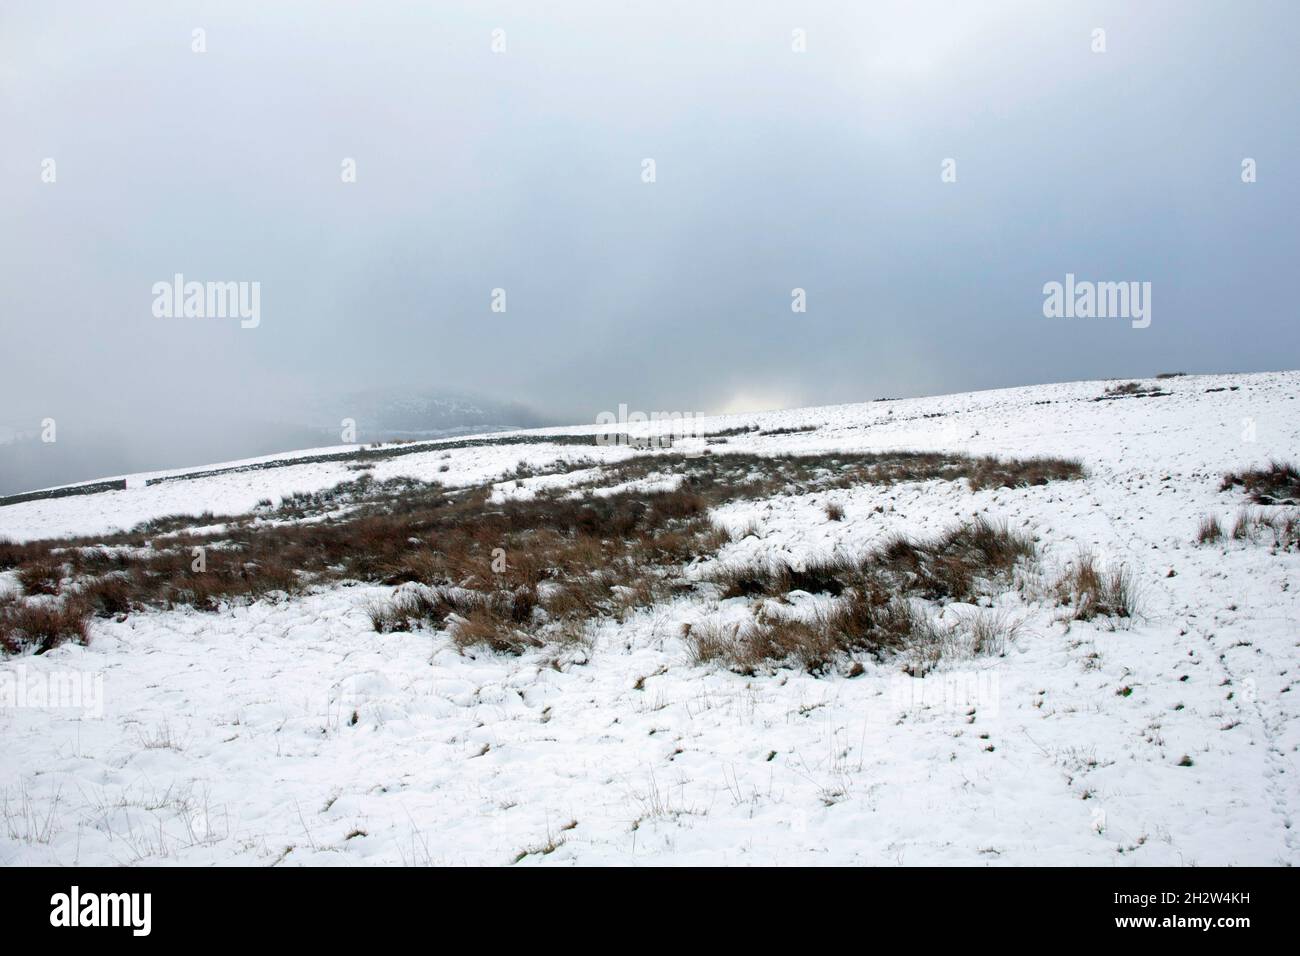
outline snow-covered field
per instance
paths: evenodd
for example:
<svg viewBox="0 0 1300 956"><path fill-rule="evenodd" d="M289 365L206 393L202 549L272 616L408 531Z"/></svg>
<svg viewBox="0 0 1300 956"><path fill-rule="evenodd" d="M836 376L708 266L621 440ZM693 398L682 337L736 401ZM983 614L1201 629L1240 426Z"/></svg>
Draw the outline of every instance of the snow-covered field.
<svg viewBox="0 0 1300 956"><path fill-rule="evenodd" d="M972 493L962 481L873 486L727 505L715 515L728 526L759 531L723 548L721 561L766 555L800 561L838 549L859 552L892 531L930 535L978 512L1038 537L1045 576L1087 547L1107 565L1127 564L1142 585L1141 617L1130 626L1064 621L1059 608L1008 592L997 611L1021 626L1002 656L948 660L922 681L907 677L895 663L869 664L861 676L812 676L791 669L755 678L691 664L681 625L740 617L745 601L681 600L600 628L590 653L460 654L443 633L375 634L364 606L392 589L357 585L212 613L168 611L92 620L90 645L0 661L0 681L37 689L56 677L91 692L85 710L43 708L31 699L0 706L0 863L11 864L863 864L1291 864L1300 862L1297 710L1300 706L1300 555L1249 542L1194 544L1202 515L1231 519L1246 499L1218 488L1222 471L1300 456L1300 372L1177 378L1160 383L1172 396L1095 401L1108 383L1086 382L718 418L707 427L819 425L816 431L777 436L737 435L713 452L913 449L1078 457L1089 471L1085 481ZM247 511L261 499L327 487L356 476L340 463L317 463L0 507L0 536L20 539L103 532L164 514ZM378 463L373 472L472 485L557 458L619 460L632 449L541 445L428 451ZM502 483L501 495L591 475L583 473ZM841 503L845 520L827 521L824 505Z"/></svg>

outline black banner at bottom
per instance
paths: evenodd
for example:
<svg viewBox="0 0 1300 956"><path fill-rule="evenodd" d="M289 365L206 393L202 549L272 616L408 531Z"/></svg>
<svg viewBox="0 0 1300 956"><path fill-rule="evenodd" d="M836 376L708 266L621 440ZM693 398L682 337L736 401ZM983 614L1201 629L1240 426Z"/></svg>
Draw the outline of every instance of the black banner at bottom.
<svg viewBox="0 0 1300 956"><path fill-rule="evenodd" d="M0 895L11 952L23 938L67 936L202 942L285 939L294 943L376 941L376 933L427 933L433 922L523 933L572 921L621 919L649 930L655 925L676 935L688 927L704 938L735 943L736 934L769 933L775 921L790 930L800 923L828 926L848 918L889 927L907 926L927 939L971 939L971 933L997 931L999 938L1041 943L1048 939L1186 938L1197 934L1224 946L1256 930L1284 932L1291 922L1282 912L1296 881L1288 869L1050 869L746 870L638 869L591 873L578 870L501 870L333 869L302 870L233 869L0 869Z"/></svg>

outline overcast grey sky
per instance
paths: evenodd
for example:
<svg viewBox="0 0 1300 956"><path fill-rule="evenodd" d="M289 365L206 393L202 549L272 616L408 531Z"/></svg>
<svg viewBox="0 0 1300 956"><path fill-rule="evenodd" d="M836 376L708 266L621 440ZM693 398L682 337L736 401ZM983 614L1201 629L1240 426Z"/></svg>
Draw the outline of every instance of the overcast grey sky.
<svg viewBox="0 0 1300 956"><path fill-rule="evenodd" d="M193 2L115 3L6 0L0 7L0 425L36 427L43 416L111 423L117 434L165 441L171 428L267 417L306 394L390 384L434 385L523 402L554 419L589 422L605 409L704 411L832 402L1169 370L1259 370L1300 366L1294 275L1300 250L1300 5L1284 0L1145 2L718 2ZM1044 318L1042 286L1070 272L1083 279L1152 282L1152 322ZM151 286L179 273L192 280L261 282L260 326L242 330L236 320L155 318ZM806 289L808 312L790 311L794 287ZM507 312L490 311L492 289L507 290ZM1242 183L1242 159L1256 160L1258 182ZM944 159L956 159L957 182L940 181ZM356 159L356 183L341 181L343 159ZM656 160L656 182L642 182L643 159ZM792 50L793 30L806 30L806 53ZM43 160L53 158L57 181L42 182ZM505 53L492 52L493 29L505 31ZM1105 53L1094 52L1094 29L1105 29Z"/></svg>

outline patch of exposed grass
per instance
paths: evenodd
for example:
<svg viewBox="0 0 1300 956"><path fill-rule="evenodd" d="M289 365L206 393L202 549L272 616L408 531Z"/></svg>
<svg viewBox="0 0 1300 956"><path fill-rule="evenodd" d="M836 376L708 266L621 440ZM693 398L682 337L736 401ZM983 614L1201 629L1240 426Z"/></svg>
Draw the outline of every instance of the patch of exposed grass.
<svg viewBox="0 0 1300 956"><path fill-rule="evenodd" d="M1089 552L1081 552L1055 582L1054 589L1059 604L1072 606L1071 619L1089 621L1102 617L1117 620L1134 618L1138 610L1139 598L1137 579L1126 566L1121 565L1108 569L1102 568L1094 555Z"/></svg>
<svg viewBox="0 0 1300 956"><path fill-rule="evenodd" d="M44 556L18 567L17 576L25 594L32 595L54 595L59 593L64 575L64 563L53 556Z"/></svg>
<svg viewBox="0 0 1300 956"><path fill-rule="evenodd" d="M1202 518L1198 528L1196 543L1203 544L1216 542L1222 539L1223 535L1222 528L1217 517L1213 515L1209 515Z"/></svg>
<svg viewBox="0 0 1300 956"><path fill-rule="evenodd" d="M211 611L236 603L352 579L401 586L389 603L371 609L372 624L380 631L445 627L457 645L512 650L576 638L593 618L622 616L691 587L680 572L684 565L712 556L730 537L708 519L709 509L731 501L895 481L967 479L973 489L1037 484L1082 476L1078 462L1056 459L1005 460L933 453L900 452L798 456L720 456L642 455L603 469L601 476L566 489L539 490L534 496L494 500L491 485L459 490L404 477L380 481L365 473L325 490L287 495L277 506L265 501L247 515L164 516L116 534L20 544L0 542L0 562L16 568L26 595L72 593L67 608L109 616L180 605ZM1006 562L1004 537L973 527L929 550L897 545L895 583L931 596L969 594L977 567ZM759 592L802 590L837 595L847 587L862 588L863 569L842 567L835 562L774 569L756 585ZM516 468L516 477L593 467L595 463L557 461L547 469ZM678 483L667 490L630 490L641 478L675 474Z"/></svg>
<svg viewBox="0 0 1300 956"><path fill-rule="evenodd" d="M955 480L966 478L972 490L1037 486L1051 481L1080 479L1085 471L1077 460L1041 457L1014 459L931 452L902 451L875 453L831 453L800 455L715 454L691 458L674 455L639 456L605 468L601 476L585 486L594 488L602 484L640 481L655 475L678 474L684 484L705 496L711 506L737 500L758 499L780 494L805 494L868 484L889 485L904 481Z"/></svg>
<svg viewBox="0 0 1300 956"><path fill-rule="evenodd" d="M1255 503L1263 505L1291 505L1300 504L1300 472L1293 464L1273 461L1265 468L1251 469L1225 474L1219 487L1222 492L1241 486Z"/></svg>
<svg viewBox="0 0 1300 956"><path fill-rule="evenodd" d="M1136 381L1130 381L1107 387L1102 395L1092 400L1102 401L1126 398L1161 397L1172 394L1157 387L1144 385Z"/></svg>
<svg viewBox="0 0 1300 956"><path fill-rule="evenodd" d="M86 581L78 587L78 594L81 600L97 615L107 617L128 614L133 608L133 585L129 576L116 572Z"/></svg>
<svg viewBox="0 0 1300 956"><path fill-rule="evenodd" d="M1230 533L1226 533L1233 541L1266 544L1279 551L1288 551L1300 546L1300 512L1294 511L1274 512L1242 508L1233 520ZM1225 533L1217 517L1213 515L1208 515L1201 519L1196 540L1199 545L1218 542L1225 537Z"/></svg>
<svg viewBox="0 0 1300 956"><path fill-rule="evenodd" d="M75 598L66 598L62 600L44 600L37 602L14 602L0 609L0 649L10 654L31 650L38 654L43 653L66 642L86 643L88 609Z"/></svg>
<svg viewBox="0 0 1300 956"><path fill-rule="evenodd" d="M841 657L863 652L878 656L903 651L915 654L922 671L932 665L953 633L937 627L915 600L967 601L1007 580L1016 563L1036 557L1033 540L979 517L933 539L919 541L895 535L862 557L835 556L794 568L783 562L722 567L709 576L722 597L786 598L794 590L831 595L835 599L810 617L780 616L764 610L752 621L727 625L704 625L686 634L695 661L721 660L731 667L745 673L791 659L807 670L819 672ZM1006 627L977 618L971 625L970 646L982 653L991 653Z"/></svg>
<svg viewBox="0 0 1300 956"><path fill-rule="evenodd" d="M837 595L846 590L883 587L896 592L910 592L929 599L970 600L978 594L980 581L1006 574L1021 558L1030 559L1037 555L1033 540L1000 524L994 524L981 517L960 525L931 540L918 540L899 535L891 536L861 559L842 556L812 560L799 569L780 561L763 564L725 566L714 571L709 579L720 586L721 597L758 596L779 597L796 590Z"/></svg>

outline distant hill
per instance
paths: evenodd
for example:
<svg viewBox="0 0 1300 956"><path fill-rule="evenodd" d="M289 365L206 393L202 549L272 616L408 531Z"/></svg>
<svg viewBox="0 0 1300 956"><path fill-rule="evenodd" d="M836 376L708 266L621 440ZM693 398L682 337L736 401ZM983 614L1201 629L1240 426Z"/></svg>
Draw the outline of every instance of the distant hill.
<svg viewBox="0 0 1300 956"><path fill-rule="evenodd" d="M388 387L353 392L341 396L314 399L310 407L299 411L296 418L285 417L281 423L306 427L320 432L328 444L337 443L344 419L355 420L357 441L364 442L435 438L470 433L541 427L554 424L521 404L500 401L432 388Z"/></svg>

